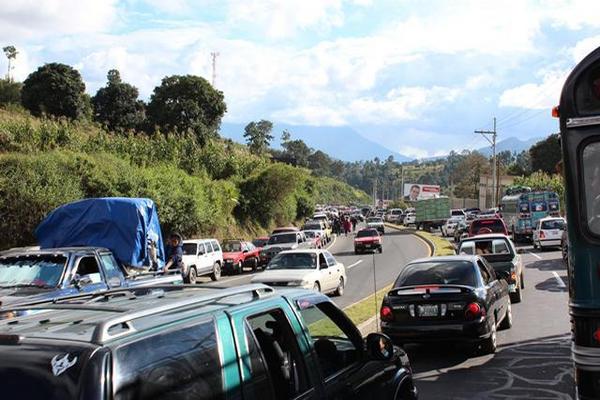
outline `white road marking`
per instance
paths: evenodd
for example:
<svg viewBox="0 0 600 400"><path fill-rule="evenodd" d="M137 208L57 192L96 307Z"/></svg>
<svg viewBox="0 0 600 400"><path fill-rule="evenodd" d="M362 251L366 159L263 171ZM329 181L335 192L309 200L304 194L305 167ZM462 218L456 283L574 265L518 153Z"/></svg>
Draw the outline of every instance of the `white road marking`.
<svg viewBox="0 0 600 400"><path fill-rule="evenodd" d="M536 254L531 252L526 253L529 254L533 256L539 260L543 260L543 258Z"/></svg>
<svg viewBox="0 0 600 400"><path fill-rule="evenodd" d="M556 280L559 287L561 288L565 288L566 286L566 285L563 280L556 271L552 271L552 273L554 276L555 280Z"/></svg>
<svg viewBox="0 0 600 400"><path fill-rule="evenodd" d="M347 270L352 268L358 265L364 261L362 260L360 260L347 267L346 268Z"/></svg>

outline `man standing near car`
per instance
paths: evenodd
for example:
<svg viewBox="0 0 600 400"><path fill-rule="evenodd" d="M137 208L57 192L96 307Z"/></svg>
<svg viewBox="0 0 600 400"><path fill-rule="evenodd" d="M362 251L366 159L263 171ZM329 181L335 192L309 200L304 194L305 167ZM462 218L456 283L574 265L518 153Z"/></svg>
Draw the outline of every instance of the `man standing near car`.
<svg viewBox="0 0 600 400"><path fill-rule="evenodd" d="M165 252L166 256L166 260L165 271L180 269L183 275L185 276L185 266L183 262L183 255L182 238L180 234L176 233L172 233L169 239L169 244L167 247Z"/></svg>

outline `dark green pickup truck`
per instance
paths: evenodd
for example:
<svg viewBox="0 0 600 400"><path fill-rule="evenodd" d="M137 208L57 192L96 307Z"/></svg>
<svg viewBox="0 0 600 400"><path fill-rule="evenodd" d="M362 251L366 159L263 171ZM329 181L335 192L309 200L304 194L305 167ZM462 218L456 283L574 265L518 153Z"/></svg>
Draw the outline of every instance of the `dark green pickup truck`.
<svg viewBox="0 0 600 400"><path fill-rule="evenodd" d="M312 399L417 399L408 357L383 334L371 334L364 340L354 325L325 295L301 289L276 290L264 285L251 285L229 288L196 286L171 286L110 291L102 294L92 294L46 304L18 307L14 316L0 321L0 379L3 397L23 399L258 399L263 400Z"/></svg>

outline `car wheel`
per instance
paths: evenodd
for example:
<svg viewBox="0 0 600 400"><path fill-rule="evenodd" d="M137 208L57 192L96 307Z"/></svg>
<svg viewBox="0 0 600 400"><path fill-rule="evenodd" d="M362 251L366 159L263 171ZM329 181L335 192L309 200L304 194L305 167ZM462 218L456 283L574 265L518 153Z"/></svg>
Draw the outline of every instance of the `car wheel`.
<svg viewBox="0 0 600 400"><path fill-rule="evenodd" d="M188 279L190 284L196 284L197 282L197 272L195 268L196 267L191 267L189 272Z"/></svg>
<svg viewBox="0 0 600 400"><path fill-rule="evenodd" d="M537 249L538 247L538 246L534 240L533 245L533 249Z"/></svg>
<svg viewBox="0 0 600 400"><path fill-rule="evenodd" d="M494 318L493 324L491 329L491 333L489 337L481 342L481 353L484 354L493 354L496 352L497 346L497 333L496 322Z"/></svg>
<svg viewBox="0 0 600 400"><path fill-rule="evenodd" d="M256 272L258 268L258 265L259 263L257 258L253 258L252 267L252 272Z"/></svg>
<svg viewBox="0 0 600 400"><path fill-rule="evenodd" d="M213 266L212 272L210 276L211 280L213 281L217 281L220 279L221 275L221 267L219 263L217 262L215 262Z"/></svg>
<svg viewBox="0 0 600 400"><path fill-rule="evenodd" d="M340 277L338 285L336 290L334 293L335 296L343 296L345 285L344 278L342 277Z"/></svg>
<svg viewBox="0 0 600 400"><path fill-rule="evenodd" d="M521 289L525 289L524 277L523 273L521 273L520 278L520 285Z"/></svg>
<svg viewBox="0 0 600 400"><path fill-rule="evenodd" d="M520 286L517 286L516 292L512 293L510 293L510 300L512 304L520 303L522 300L522 294Z"/></svg>
<svg viewBox="0 0 600 400"><path fill-rule="evenodd" d="M500 325L500 329L502 330L506 330L511 328L513 323L512 316L512 308L510 303L509 301L507 308L506 314Z"/></svg>
<svg viewBox="0 0 600 400"><path fill-rule="evenodd" d="M239 261L236 266L236 272L234 273L238 274L242 274L243 270L243 265L242 261Z"/></svg>
<svg viewBox="0 0 600 400"><path fill-rule="evenodd" d="M313 290L317 292L320 292L321 290L320 284L317 282L316 281L313 287Z"/></svg>
<svg viewBox="0 0 600 400"><path fill-rule="evenodd" d="M380 246L378 250L380 254L383 253L383 248L381 247Z"/></svg>

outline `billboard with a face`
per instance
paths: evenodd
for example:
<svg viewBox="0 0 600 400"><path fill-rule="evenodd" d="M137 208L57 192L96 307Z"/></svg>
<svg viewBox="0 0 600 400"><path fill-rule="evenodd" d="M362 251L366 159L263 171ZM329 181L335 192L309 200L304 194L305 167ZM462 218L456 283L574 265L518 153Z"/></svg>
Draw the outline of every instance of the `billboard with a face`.
<svg viewBox="0 0 600 400"><path fill-rule="evenodd" d="M404 198L409 201L413 201L431 198L438 197L440 194L440 185L429 185L419 184L407 183L404 184L403 193Z"/></svg>

